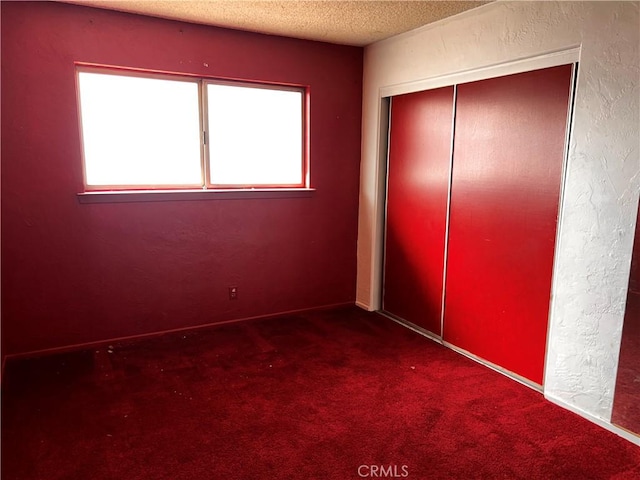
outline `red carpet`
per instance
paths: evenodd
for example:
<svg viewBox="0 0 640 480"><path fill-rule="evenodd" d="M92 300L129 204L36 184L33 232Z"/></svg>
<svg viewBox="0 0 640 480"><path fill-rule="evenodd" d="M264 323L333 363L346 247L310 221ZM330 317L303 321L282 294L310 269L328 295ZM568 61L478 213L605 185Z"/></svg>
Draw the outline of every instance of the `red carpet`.
<svg viewBox="0 0 640 480"><path fill-rule="evenodd" d="M112 353L102 349L10 362L6 368L2 408L2 479L62 479L214 479L359 479L362 475L417 479L640 479L640 448L547 401L538 393L434 343L378 315L351 308L231 325L113 345Z"/></svg>

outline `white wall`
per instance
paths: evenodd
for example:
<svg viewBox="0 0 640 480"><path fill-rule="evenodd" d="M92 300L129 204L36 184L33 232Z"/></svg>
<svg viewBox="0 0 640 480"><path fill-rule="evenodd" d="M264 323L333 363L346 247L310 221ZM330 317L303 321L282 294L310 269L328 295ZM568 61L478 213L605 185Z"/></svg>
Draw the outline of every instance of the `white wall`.
<svg viewBox="0 0 640 480"><path fill-rule="evenodd" d="M357 302L363 307L373 310L380 307L380 284L384 179L384 142L380 142L381 106L381 89L387 93L400 85L577 47L581 50L572 139L569 149L564 196L560 211L559 240L557 244L544 391L547 397L606 426L610 420L640 184L639 129L640 23L638 2L498 2L369 46L365 50L362 157L359 225Z"/></svg>

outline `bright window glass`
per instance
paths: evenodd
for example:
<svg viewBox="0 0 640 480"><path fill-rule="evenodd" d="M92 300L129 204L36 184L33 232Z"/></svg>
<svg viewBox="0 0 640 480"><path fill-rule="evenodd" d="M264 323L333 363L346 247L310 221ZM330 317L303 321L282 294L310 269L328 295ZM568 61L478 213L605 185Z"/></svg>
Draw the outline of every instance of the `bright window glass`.
<svg viewBox="0 0 640 480"><path fill-rule="evenodd" d="M285 86L241 83L183 76L112 70L108 68L78 67L78 82L86 190L202 189L308 187L308 174L305 152L305 89Z"/></svg>
<svg viewBox="0 0 640 480"><path fill-rule="evenodd" d="M207 95L209 142L209 161L210 183L216 186L251 186L255 185L270 186L303 186L303 95L301 91L207 83Z"/></svg>
<svg viewBox="0 0 640 480"><path fill-rule="evenodd" d="M202 185L200 135L199 96L197 81L179 81L155 78L107 74L79 71L79 86L86 183L88 187L167 186Z"/></svg>

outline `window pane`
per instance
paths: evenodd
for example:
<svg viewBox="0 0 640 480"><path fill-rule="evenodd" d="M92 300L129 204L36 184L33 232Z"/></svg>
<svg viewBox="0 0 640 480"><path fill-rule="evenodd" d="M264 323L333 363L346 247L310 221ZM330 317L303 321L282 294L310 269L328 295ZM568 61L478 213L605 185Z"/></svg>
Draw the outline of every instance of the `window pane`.
<svg viewBox="0 0 640 480"><path fill-rule="evenodd" d="M299 185L303 184L302 171L302 139L303 135L302 120L302 92L249 87L207 84L209 132L210 174L212 183L218 185Z"/></svg>
<svg viewBox="0 0 640 480"><path fill-rule="evenodd" d="M186 185L201 184L200 141L198 86L196 82L191 82L80 72L79 81L86 178L87 184L92 186L111 185Z"/></svg>

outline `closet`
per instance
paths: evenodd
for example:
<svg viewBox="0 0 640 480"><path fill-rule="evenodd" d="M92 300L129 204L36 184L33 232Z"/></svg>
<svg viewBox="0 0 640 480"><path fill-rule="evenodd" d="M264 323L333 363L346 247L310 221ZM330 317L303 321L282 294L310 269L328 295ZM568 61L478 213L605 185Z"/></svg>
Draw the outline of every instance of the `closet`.
<svg viewBox="0 0 640 480"><path fill-rule="evenodd" d="M553 67L397 96L391 99L383 292L383 311L455 347L536 385L542 385L555 242L574 65Z"/></svg>
<svg viewBox="0 0 640 480"><path fill-rule="evenodd" d="M441 336L441 320L444 258L452 140L454 87L448 87L395 97L392 101L392 135L389 147L390 167L388 171L384 300L384 310L421 327L437 336Z"/></svg>

